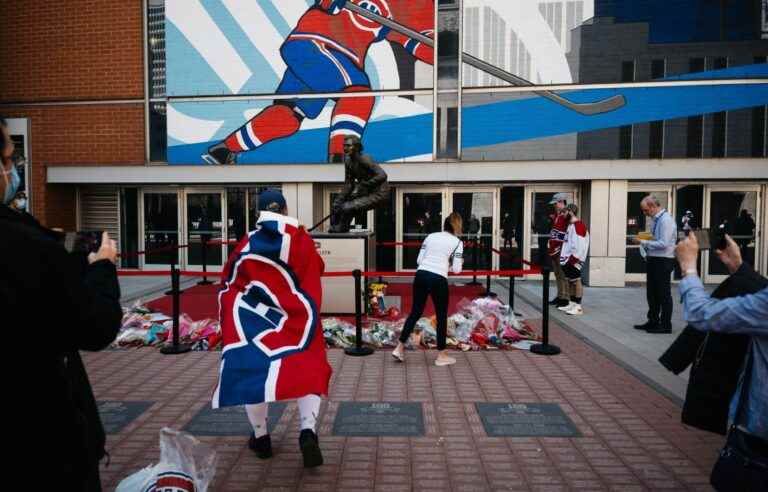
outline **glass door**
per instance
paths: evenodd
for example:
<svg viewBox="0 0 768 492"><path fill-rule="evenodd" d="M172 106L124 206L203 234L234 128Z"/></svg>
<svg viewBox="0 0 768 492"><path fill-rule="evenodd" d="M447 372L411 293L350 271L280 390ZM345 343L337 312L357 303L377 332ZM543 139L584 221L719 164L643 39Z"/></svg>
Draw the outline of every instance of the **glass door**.
<svg viewBox="0 0 768 492"><path fill-rule="evenodd" d="M759 264L760 238L760 226L762 219L759 191L759 186L744 186L708 185L706 191L705 221L710 229L722 229L732 237L741 249L742 261L754 267ZM705 283L718 283L727 278L729 272L713 251L704 251L703 255L705 267Z"/></svg>
<svg viewBox="0 0 768 492"><path fill-rule="evenodd" d="M154 191L150 189L142 192L141 196L143 216L141 222L140 249L146 253L140 257L141 268L152 270L158 270L167 269L172 262L179 264L180 258L176 247L179 243L179 222L178 192Z"/></svg>
<svg viewBox="0 0 768 492"><path fill-rule="evenodd" d="M626 243L625 274L625 280L635 282L644 282L646 278L646 263L640 254L639 245L633 244L632 240L641 232L651 232L651 220L642 213L640 203L645 196L652 195L658 199L662 207L674 214L672 207L671 186L649 185L636 184L630 186L627 196Z"/></svg>
<svg viewBox="0 0 768 492"><path fill-rule="evenodd" d="M501 235L501 243L499 249L502 253L499 264L499 269L519 269L523 267L522 259L525 249L524 230L525 186L506 186L501 188L498 210Z"/></svg>
<svg viewBox="0 0 768 492"><path fill-rule="evenodd" d="M207 270L212 271L220 271L225 260L227 249L223 244L209 245L205 251L202 243L209 241L221 241L226 235L224 203L225 204L224 190L209 191L205 190L187 190L185 194L186 198L185 220L186 228L186 246L182 254L186 259L186 268L192 270L202 270L203 255L206 255Z"/></svg>
<svg viewBox="0 0 768 492"><path fill-rule="evenodd" d="M458 212L463 218L463 231L462 238L467 246L464 250L464 270L470 270L492 269L499 263L491 248L498 248L498 220L496 200L497 193L495 188L481 189L475 188L464 191L459 188L451 191L450 196L451 209L449 212Z"/></svg>
<svg viewBox="0 0 768 492"><path fill-rule="evenodd" d="M404 212L397 216L397 241L407 244L403 246L398 246L396 256L397 264L400 270L414 270L418 267L416 262L420 248L420 244L429 233L441 231L444 217L444 193L440 188L430 189L398 189L397 197L398 205L397 209Z"/></svg>

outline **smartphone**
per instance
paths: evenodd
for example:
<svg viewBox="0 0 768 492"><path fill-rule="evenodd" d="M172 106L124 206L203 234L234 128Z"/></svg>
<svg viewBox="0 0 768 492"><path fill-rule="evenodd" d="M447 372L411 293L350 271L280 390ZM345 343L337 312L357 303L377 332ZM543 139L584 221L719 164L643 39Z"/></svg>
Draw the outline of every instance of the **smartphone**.
<svg viewBox="0 0 768 492"><path fill-rule="evenodd" d="M98 251L101 246L102 236L102 231L78 231L76 232L70 232L66 233L64 241L65 249L70 252L87 254Z"/></svg>
<svg viewBox="0 0 768 492"><path fill-rule="evenodd" d="M726 231L722 228L710 229L705 228L693 231L699 245L700 250L717 249L721 250L727 248L727 242L725 238Z"/></svg>

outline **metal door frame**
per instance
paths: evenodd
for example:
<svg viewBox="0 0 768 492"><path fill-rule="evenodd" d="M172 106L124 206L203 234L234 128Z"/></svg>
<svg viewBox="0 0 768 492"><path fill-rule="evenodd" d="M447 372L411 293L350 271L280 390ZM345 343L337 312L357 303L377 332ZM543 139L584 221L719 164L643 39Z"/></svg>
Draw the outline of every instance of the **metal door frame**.
<svg viewBox="0 0 768 492"><path fill-rule="evenodd" d="M183 236L181 232L182 222L181 214L183 200L181 198L183 189L174 187L141 187L139 190L138 202L139 210L139 251L146 251L145 232L145 224L146 220L145 213L145 194L176 194L177 202L177 236L180 242ZM169 266L165 264L154 264L146 263L146 255L142 253L139 257L139 269L143 270L147 269L152 270L166 270ZM177 252L180 268L183 259Z"/></svg>
<svg viewBox="0 0 768 492"><path fill-rule="evenodd" d="M634 192L646 192L656 194L667 193L667 210L674 218L676 213L675 192L674 194L676 183L629 183L627 190L627 194ZM626 282L645 282L647 279L647 274L643 273L630 273L626 272L626 259L625 262L625 272L624 277ZM640 245L631 245L627 244L625 247L625 253L627 248L636 249ZM626 234L626 223L627 217L624 217L624 230Z"/></svg>
<svg viewBox="0 0 768 492"><path fill-rule="evenodd" d="M396 187L396 210L401 213L396 213L396 242L404 242L402 229L404 217L404 205L403 198L404 194L420 194L439 193L441 197L441 216L444 220L448 213L447 199L448 189L442 186L430 186L418 187L411 185L411 186ZM407 269L403 268L403 250L401 246L397 246L395 263L397 271L413 271L416 269Z"/></svg>
<svg viewBox="0 0 768 492"><path fill-rule="evenodd" d="M184 239L184 244L187 244L188 238L188 199L189 195L202 194L219 194L221 201L221 217L220 217L222 241L228 237L227 191L225 187L186 187L181 190L182 199L181 202L183 206L180 214L182 218L181 229L184 233L179 236ZM207 271L218 272L222 271L228 257L226 245L222 243L219 247L221 258L221 265L207 265ZM181 255L182 264L184 269L191 271L202 271L202 265L190 265L188 259L188 248L183 248ZM213 249L208 251L209 255L213 254Z"/></svg>

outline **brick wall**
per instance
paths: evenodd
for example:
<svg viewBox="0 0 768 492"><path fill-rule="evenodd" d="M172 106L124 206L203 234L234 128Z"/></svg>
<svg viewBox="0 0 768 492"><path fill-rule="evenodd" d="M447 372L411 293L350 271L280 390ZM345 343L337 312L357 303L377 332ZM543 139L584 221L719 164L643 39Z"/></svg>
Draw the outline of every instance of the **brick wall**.
<svg viewBox="0 0 768 492"><path fill-rule="evenodd" d="M143 92L142 0L74 0L62 1L40 0L25 0L17 2L10 2L0 18L0 41L5 59L4 68L0 72L0 102L23 101L142 98Z"/></svg>
<svg viewBox="0 0 768 492"><path fill-rule="evenodd" d="M0 44L9 61L4 70L0 70L0 115L30 118L31 196L34 214L46 225L71 229L75 227L76 214L75 187L68 185L46 185L47 167L65 165L143 165L145 158L144 104L38 105L24 103L142 99L144 92L142 1L76 0L61 2L46 0L16 2L0 16Z"/></svg>
<svg viewBox="0 0 768 492"><path fill-rule="evenodd" d="M71 193L58 192L57 198L49 200L49 194L54 193L52 185L46 185L46 168L53 166L67 166L142 165L144 161L144 107L140 104L124 105L36 106L1 108L6 117L25 117L31 120L30 139L31 189L34 213L44 224L53 226L48 217L54 217L74 223L75 218L74 187L70 185ZM71 206L61 206L63 197L71 197ZM68 219L62 219L62 214L72 214Z"/></svg>

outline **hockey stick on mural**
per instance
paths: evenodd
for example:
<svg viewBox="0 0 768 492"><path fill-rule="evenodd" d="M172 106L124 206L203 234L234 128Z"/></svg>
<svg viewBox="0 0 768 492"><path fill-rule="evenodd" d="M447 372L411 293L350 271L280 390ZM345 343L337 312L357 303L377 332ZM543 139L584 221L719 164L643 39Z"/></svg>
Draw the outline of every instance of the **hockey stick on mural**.
<svg viewBox="0 0 768 492"><path fill-rule="evenodd" d="M599 101L580 103L572 101L550 91L539 91L532 92L574 111L584 115L593 115L608 112L622 107L627 103L623 95L616 95ZM434 40L395 21L381 16L363 8L347 0L343 7L349 10L411 38L430 47L434 47ZM534 86L532 82L517 76L463 51L462 56L463 61L471 66L505 81L517 86Z"/></svg>

